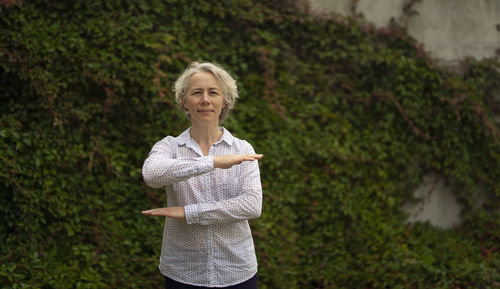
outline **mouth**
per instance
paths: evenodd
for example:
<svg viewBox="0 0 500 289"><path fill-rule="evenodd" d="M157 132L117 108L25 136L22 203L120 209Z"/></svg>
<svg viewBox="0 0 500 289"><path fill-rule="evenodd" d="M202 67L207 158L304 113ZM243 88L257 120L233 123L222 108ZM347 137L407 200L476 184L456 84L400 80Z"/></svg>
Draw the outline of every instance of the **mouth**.
<svg viewBox="0 0 500 289"><path fill-rule="evenodd" d="M201 110L197 110L198 113L210 113L214 111L212 110L205 109Z"/></svg>

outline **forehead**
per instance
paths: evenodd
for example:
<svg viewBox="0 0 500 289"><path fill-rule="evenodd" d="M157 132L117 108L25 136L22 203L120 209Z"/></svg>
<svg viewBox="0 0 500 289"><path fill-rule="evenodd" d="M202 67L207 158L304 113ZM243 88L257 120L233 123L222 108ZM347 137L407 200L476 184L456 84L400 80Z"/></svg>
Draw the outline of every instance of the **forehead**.
<svg viewBox="0 0 500 289"><path fill-rule="evenodd" d="M220 84L212 73L203 71L201 71L193 74L189 79L189 83L188 87L191 89L198 88L213 88L220 89Z"/></svg>

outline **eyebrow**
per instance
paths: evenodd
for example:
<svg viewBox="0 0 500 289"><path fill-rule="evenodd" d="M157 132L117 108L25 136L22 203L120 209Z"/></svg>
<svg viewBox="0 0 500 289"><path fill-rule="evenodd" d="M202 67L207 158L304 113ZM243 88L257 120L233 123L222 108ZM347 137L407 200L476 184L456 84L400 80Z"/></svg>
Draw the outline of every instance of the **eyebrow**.
<svg viewBox="0 0 500 289"><path fill-rule="evenodd" d="M196 88L193 88L187 91L190 92L196 91L198 90L202 90L202 88L198 87L194 87ZM210 91L216 90L218 91L222 90L216 87L211 87L207 89Z"/></svg>

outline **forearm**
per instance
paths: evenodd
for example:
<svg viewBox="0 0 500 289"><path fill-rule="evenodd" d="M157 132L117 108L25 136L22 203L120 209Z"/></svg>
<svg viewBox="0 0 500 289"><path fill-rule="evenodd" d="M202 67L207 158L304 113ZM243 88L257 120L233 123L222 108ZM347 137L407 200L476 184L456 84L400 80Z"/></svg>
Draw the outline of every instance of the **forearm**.
<svg viewBox="0 0 500 289"><path fill-rule="evenodd" d="M260 217L262 208L262 199L260 195L254 194L245 195L223 201L211 203L202 203L189 205L185 207L184 206L186 219L189 224L197 224L208 225L218 223L225 223L244 220L254 219Z"/></svg>
<svg viewBox="0 0 500 289"><path fill-rule="evenodd" d="M194 158L190 158L172 159L164 157L160 155L152 155L145 160L142 170L143 177L145 182L149 187L158 188L186 180L192 177L197 176L212 171L214 168L213 157L210 156Z"/></svg>

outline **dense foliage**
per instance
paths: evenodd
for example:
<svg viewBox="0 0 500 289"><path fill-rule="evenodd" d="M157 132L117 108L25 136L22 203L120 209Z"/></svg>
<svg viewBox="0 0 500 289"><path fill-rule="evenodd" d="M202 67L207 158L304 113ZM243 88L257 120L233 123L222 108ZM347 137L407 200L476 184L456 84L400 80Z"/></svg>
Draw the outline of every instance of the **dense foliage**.
<svg viewBox="0 0 500 289"><path fill-rule="evenodd" d="M260 162L265 198L262 218L252 222L258 253L261 288L500 288L500 135L492 117L500 107L493 96L500 91L500 64L493 60L463 62L463 75L437 68L416 42L397 26L380 30L356 20L338 16L314 17L293 1L263 1L99 0L13 1L0 1L0 138L0 217L0 285L4 288L161 288L162 280L157 268L163 220L141 216L140 210L164 205L164 192L147 188L141 178L141 164L154 142L166 135L177 135L190 125L176 109L170 89L178 73L193 60L209 60L225 65L238 79L242 94L234 112L224 125L237 136L248 140L265 158ZM447 179L464 206L464 223L459 229L441 230L427 223L407 224L401 206L428 173L438 174ZM478 196L487 201L477 206Z"/></svg>

